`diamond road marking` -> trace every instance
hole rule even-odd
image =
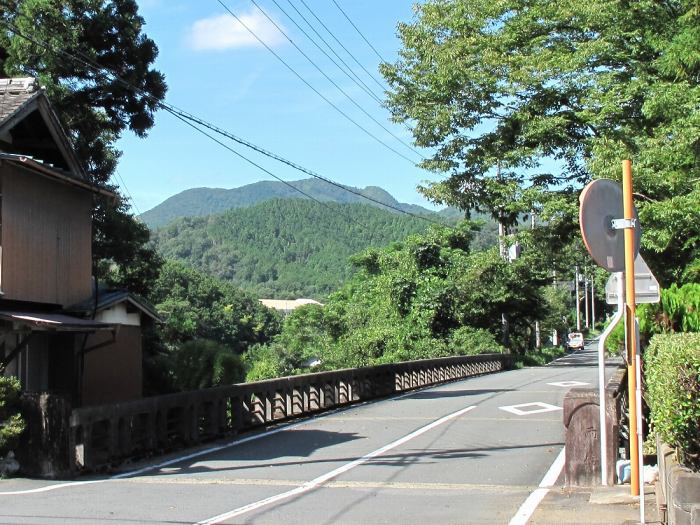
[[[547,383],[548,385],[569,388],[567,387],[581,386],[588,385],[591,383],[576,381],[563,381],[559,382]]]
[[[521,416],[560,410],[562,408],[541,402],[531,402],[533,403],[528,403],[510,406],[505,406],[499,407],[499,409]],[[536,407],[530,409],[520,410],[525,407]]]

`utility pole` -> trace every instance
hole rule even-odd
[[[591,325],[594,330],[595,328],[595,324],[596,320],[595,313],[595,302],[594,283],[594,279],[592,275],[591,280],[591,313],[592,321]]]
[[[585,326],[587,330],[589,327],[589,309],[588,286],[588,280],[586,275],[584,273],[584,297],[585,319]]]
[[[539,320],[535,320],[535,345],[537,349],[541,349],[541,341],[540,324]],[[531,230],[535,230],[536,220],[536,214],[534,208],[531,212]]]
[[[575,286],[576,308],[576,323],[577,331],[581,330],[580,306],[579,287],[579,273],[578,264],[575,267]]]

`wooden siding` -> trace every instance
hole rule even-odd
[[[90,193],[47,178],[28,169],[2,162],[0,169],[2,180],[2,281],[0,285],[5,299],[50,303],[66,306],[82,301],[91,295],[91,220],[92,198]]]
[[[141,328],[136,326],[120,326],[117,335],[117,341],[113,344],[90,351],[85,354],[83,381],[82,404],[86,406],[135,400],[142,398],[142,359]],[[103,332],[89,336],[86,347],[89,348],[94,345],[110,340],[113,335]]]

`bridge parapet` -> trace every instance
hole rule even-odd
[[[91,471],[116,465],[128,459],[141,458],[231,435],[244,431],[352,404],[432,385],[503,370],[512,367],[512,356],[507,354],[484,354],[423,360],[293,376],[250,383],[244,383],[153,397],[136,401],[75,409],[71,411],[68,453],[75,471]]]

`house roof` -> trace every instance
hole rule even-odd
[[[105,330],[115,330],[115,325],[92,320],[79,318],[61,314],[38,312],[0,311],[0,320],[9,321],[24,326],[26,326],[36,331],[64,331],[84,333],[88,333]]]
[[[64,172],[68,175],[88,183],[88,177],[77,155],[73,149],[67,134],[63,129],[44,92],[33,78],[12,78],[8,79],[0,79],[0,151],[38,159],[53,170]]]
[[[31,169],[47,177],[59,180],[60,182],[79,187],[94,193],[98,193],[110,198],[116,198],[116,194],[110,191],[80,179],[75,178],[63,170],[59,170],[52,166],[26,156],[1,152],[0,150],[0,161],[7,161],[13,164]]]
[[[126,302],[158,322],[163,322],[156,310],[149,302],[137,295],[125,290],[100,290],[98,297],[96,310],[99,311],[105,310],[119,303]],[[95,299],[93,294],[93,297],[75,305],[67,309],[68,311],[85,314],[92,312],[95,307]]]
[[[0,79],[0,122],[8,121],[11,117],[19,112],[22,107],[26,105],[29,101],[39,96],[42,93],[37,88],[35,79],[28,78],[22,79]]]
[[[322,303],[311,299],[299,298],[301,299],[289,300],[261,299],[259,301],[265,306],[276,310],[289,311],[293,310],[301,306],[309,304],[314,304],[322,306]]]

